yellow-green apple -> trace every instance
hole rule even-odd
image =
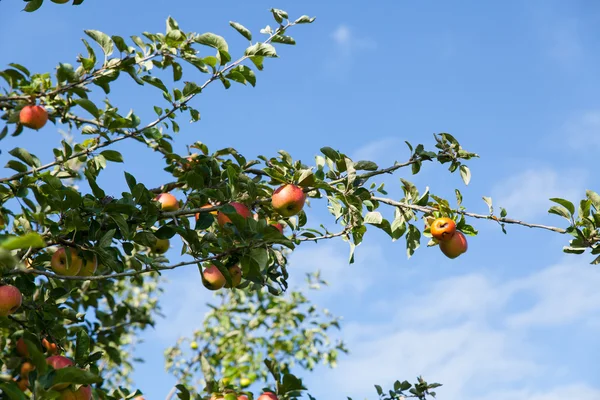
[[[278,400],[278,398],[276,394],[272,392],[264,392],[256,399],[259,400]]]
[[[78,276],[92,276],[96,272],[98,264],[97,260],[97,256],[94,255],[94,257],[89,259],[85,259],[79,273],[78,272]]]
[[[295,185],[287,184],[278,188],[273,192],[271,202],[274,210],[284,217],[289,217],[298,214],[304,206],[306,198],[306,195],[303,191],[303,189]]]
[[[242,277],[242,273],[241,268],[237,265],[232,266],[228,267],[228,271],[230,275],[232,283],[232,285],[225,283],[224,287],[229,288],[234,288],[238,286],[241,282]]]
[[[158,201],[161,205],[161,210],[166,212],[175,211],[179,209],[179,203],[175,196],[169,193],[161,193],[154,198],[154,201]]]
[[[42,347],[46,349],[47,353],[52,355],[58,353],[58,348],[56,344],[57,343],[52,343],[47,340],[47,338],[43,338],[42,341]]]
[[[246,205],[236,202],[231,202],[230,205],[236,210],[237,214],[241,216],[246,219],[252,216],[251,212]],[[224,214],[223,212],[219,211],[217,215],[217,220],[218,224],[222,227],[227,223],[231,223],[231,219]]]
[[[206,204],[199,208],[202,208],[200,209],[215,207],[211,204]],[[195,219],[197,222],[200,216],[200,213],[196,213],[195,215]],[[209,214],[216,215],[219,213],[215,210],[209,212],[211,213]]]
[[[74,392],[71,387],[61,391],[58,400],[91,400],[92,396],[91,386],[82,386]]]
[[[26,344],[23,338],[22,337],[17,340],[16,344],[16,348],[17,354],[18,354],[22,357],[29,357],[29,352]]]
[[[58,355],[54,355],[46,358],[47,364],[51,366],[55,369],[62,369],[62,368],[74,366],[74,362],[70,359],[66,357]],[[56,385],[52,386],[52,389],[59,391],[67,388],[71,383],[61,383]]]
[[[20,290],[14,286],[10,285],[0,286],[0,316],[5,317],[14,313],[19,309],[22,303],[22,296]]]
[[[20,122],[23,125],[29,128],[37,130],[41,129],[48,121],[48,114],[44,107],[37,105],[27,105],[21,109],[19,116]]]
[[[468,244],[465,236],[461,231],[456,231],[449,240],[447,240],[440,242],[439,246],[444,255],[445,255],[449,258],[453,259],[466,252],[468,247]]]
[[[151,252],[158,254],[163,254],[168,250],[170,246],[170,242],[169,239],[158,239],[158,237],[155,243],[151,248]]]
[[[226,281],[225,277],[215,265],[211,265],[205,269],[202,274],[202,281],[205,287],[211,290],[217,290],[221,288],[225,285]]]
[[[445,241],[450,240],[456,231],[456,225],[455,221],[450,218],[445,217],[441,218],[437,218],[431,223],[430,230],[432,236],[439,241]]]
[[[252,383],[250,379],[245,377],[242,377],[240,380],[240,386],[243,388],[250,386],[251,382]]]
[[[74,249],[61,247],[53,254],[51,261],[51,267],[54,272],[59,275],[70,276],[76,276],[80,272],[82,265],[82,260]]]

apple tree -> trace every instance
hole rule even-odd
[[[239,22],[229,22],[236,39],[250,42],[242,55],[230,54],[228,43],[221,34],[185,32],[172,17],[167,19],[165,31],[126,38],[86,29],[83,50],[74,63],[60,62],[54,73],[35,73],[13,62],[0,71],[0,140],[10,135],[26,142],[37,130],[54,126],[66,129],[73,135],[45,154],[33,154],[24,147],[11,148],[6,177],[0,178],[0,399],[117,399],[142,397],[130,378],[138,336],[161,315],[160,293],[170,269],[198,268],[198,283],[215,292],[217,302],[191,338],[182,338],[165,352],[166,368],[180,381],[166,398],[255,398],[247,387],[261,387],[260,400],[293,399],[308,391],[297,374],[322,362],[334,368],[339,354],[347,352],[344,342],[332,340],[329,333],[339,326],[339,319],[314,305],[305,292],[288,289],[288,256],[301,244],[339,238],[350,245],[349,263],[369,228],[383,230],[393,241],[404,240],[409,258],[426,238],[428,249],[437,247],[451,259],[468,250],[468,237],[478,234],[471,221],[484,218],[504,228],[511,224],[550,230],[573,237],[563,251],[580,255],[589,249],[599,263],[600,195],[591,191],[577,204],[556,197],[550,212],[566,219],[566,228],[538,225],[508,218],[504,208],[496,215],[490,198],[484,197],[490,213],[474,214],[464,208],[459,188],[453,200],[419,189],[406,178],[418,174],[423,163],[437,163],[469,183],[471,173],[466,163],[478,155],[465,149],[451,133],[436,134],[431,145],[407,143],[410,158],[386,167],[367,160],[354,160],[332,147],[322,147],[311,162],[299,160],[286,151],[249,158],[233,148],[211,149],[201,141],[191,142],[188,155],[174,152],[173,141],[182,121],[195,123],[201,119],[196,100],[209,85],[257,85],[257,74],[277,56],[277,47],[296,44],[290,32],[316,20],[308,16],[292,18],[283,10],[271,9],[273,21],[257,35]],[[97,180],[112,163],[126,162],[118,147],[124,141],[136,142],[150,151],[160,153],[171,179],[152,189],[127,171],[123,177],[128,189],[116,197]],[[146,122],[133,111],[124,113],[110,101],[111,89],[125,80],[152,87],[156,96],[155,118]],[[382,400],[434,396],[437,385],[419,377],[414,383],[399,379],[386,391],[376,385],[377,394]],[[325,204],[339,229],[334,231],[309,223],[304,203]],[[403,198],[391,199],[377,177],[402,172]],[[170,263],[168,249],[176,242],[185,260]],[[317,273],[306,276],[309,289],[324,284]],[[24,11],[33,12],[43,5],[43,0],[28,0]]]

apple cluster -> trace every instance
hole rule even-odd
[[[445,217],[441,218],[438,218],[433,221],[430,227],[431,234],[439,243],[439,247],[443,254],[452,259],[456,258],[467,251],[468,245],[465,235],[456,229],[456,222],[450,218]]]

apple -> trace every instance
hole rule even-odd
[[[211,204],[206,204],[199,208],[202,208],[200,209],[206,208],[215,207]],[[195,215],[195,219],[197,222],[200,216],[200,213],[196,213]],[[219,213],[215,210],[209,212],[211,213],[209,214],[216,215]]]
[[[61,391],[58,400],[91,400],[92,396],[91,386],[82,386],[74,392],[70,387]]]
[[[244,388],[250,386],[251,382],[252,381],[248,378],[243,377],[243,378],[240,379],[240,386]]]
[[[21,379],[22,378],[27,379],[29,373],[35,370],[35,366],[31,363],[27,361],[21,365],[20,372]]]
[[[41,129],[48,121],[48,114],[44,107],[37,105],[27,105],[21,109],[19,116],[21,124],[29,128],[37,130]]]
[[[238,265],[234,265],[227,268],[231,276],[232,284],[233,285],[227,285],[229,284],[225,283],[224,287],[229,288],[233,287],[234,288],[238,286],[241,282],[242,277],[242,273],[241,269]]]
[[[20,290],[14,286],[10,285],[0,286],[0,317],[6,317],[14,313],[19,309],[22,303],[22,296]]]
[[[191,341],[190,348],[193,350],[197,350],[199,347],[197,342],[195,341],[193,341],[192,343]]]
[[[58,355],[54,355],[46,358],[47,364],[51,366],[55,369],[61,369],[67,367],[74,366],[74,362],[70,359],[66,357]],[[59,391],[67,388],[71,383],[61,383],[56,385],[52,386],[52,389]]]
[[[223,275],[217,267],[213,265],[211,265],[203,271],[202,276],[202,281],[205,287],[211,290],[217,290],[221,288],[225,285],[226,281],[225,277]]]
[[[70,276],[76,276],[80,272],[82,265],[82,259],[78,255],[76,251],[70,248],[60,247],[53,255],[51,261],[51,267],[54,272],[59,275]],[[70,261],[68,256],[68,255],[70,255]]]
[[[154,253],[159,254],[163,254],[168,250],[170,246],[170,242],[169,239],[157,239],[155,244],[151,247],[151,251]]]
[[[444,255],[445,255],[449,258],[453,259],[466,252],[468,247],[468,244],[465,236],[461,231],[456,231],[449,240],[447,240],[440,242],[439,246]]]
[[[287,184],[280,187],[273,192],[271,202],[274,210],[284,217],[290,217],[299,213],[305,205],[306,195],[300,187],[291,184]]]
[[[18,379],[14,378],[12,379],[15,380],[19,389],[23,392],[25,392],[28,388],[29,384],[28,379],[21,378],[17,380]]]
[[[283,234],[284,227],[283,224],[280,223],[276,221],[269,221],[269,225],[275,228],[280,231],[281,234]]]
[[[17,354],[18,354],[22,357],[29,357],[29,354],[27,346],[23,338],[22,337],[17,340],[16,344],[16,348]]]
[[[71,0],[50,0],[53,2],[59,4],[64,4],[69,2]]]
[[[456,225],[455,221],[449,218],[444,217],[435,219],[431,224],[430,231],[433,237],[439,241],[445,241],[450,240],[456,231]]]
[[[96,272],[98,264],[97,260],[97,256],[94,255],[93,259],[85,259],[78,275],[79,276],[92,276]]]
[[[42,346],[46,349],[47,353],[52,355],[58,353],[58,348],[56,344],[57,343],[53,343],[49,342],[46,338],[43,338],[42,341]]]
[[[244,394],[242,394],[238,396],[237,399],[238,400],[249,400],[248,396]]]
[[[179,209],[179,203],[175,196],[169,193],[161,193],[154,198],[154,201],[158,201],[161,205],[161,210],[166,212],[175,211]]]
[[[271,392],[264,392],[256,399],[259,400],[278,400],[278,399],[277,395]]]
[[[251,211],[249,210],[247,206],[237,202],[231,202],[230,205],[234,207],[237,213],[245,219],[251,217],[252,215]],[[232,223],[231,219],[224,214],[223,212],[219,211],[217,215],[217,220],[218,224],[222,227],[227,223]]]

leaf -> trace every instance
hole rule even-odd
[[[8,399],[13,400],[26,400],[27,398],[23,392],[19,388],[14,380],[13,382],[5,382],[0,384],[0,388],[2,393],[6,395]]]
[[[10,154],[19,159],[28,165],[34,167],[39,167],[41,164],[40,160],[35,156],[29,153],[26,149],[17,147],[9,151],[9,155]]]
[[[271,40],[271,42],[276,43],[278,43],[290,45],[294,45],[297,43],[296,42],[292,37],[284,35],[274,35]]]
[[[565,207],[561,206],[552,206],[548,211],[548,213],[558,215],[570,221],[571,219],[569,212]]]
[[[43,0],[29,0],[27,4],[22,11],[31,12],[35,11],[40,8],[43,2]]]
[[[490,214],[493,214],[492,199],[493,198],[489,197],[483,196],[482,198],[484,201],[488,206]]]
[[[406,234],[407,249],[407,253],[408,259],[414,254],[415,250],[419,248],[420,244],[421,233],[413,224],[408,224],[408,230]]]
[[[89,336],[85,330],[82,329],[77,332],[77,336],[75,352],[75,362],[79,363],[83,362],[88,356],[90,348],[90,340]]]
[[[230,61],[231,58],[228,52],[228,45],[223,37],[209,32],[210,33],[205,33],[196,37],[195,41],[200,44],[212,47],[218,50],[222,65]]]
[[[10,236],[0,244],[0,248],[1,247],[7,250],[11,250],[31,248],[42,248],[46,246],[46,244],[42,238],[38,233],[34,232],[30,232],[20,236]]]
[[[252,249],[250,253],[250,257],[258,264],[259,268],[263,269],[267,266],[268,260],[268,253],[267,249],[263,248],[254,248],[256,249]]]
[[[380,385],[374,385],[378,395],[380,396],[383,395],[383,391]]]
[[[357,170],[361,170],[374,171],[378,169],[378,165],[374,162],[370,161],[359,161],[354,164],[354,168]]]
[[[312,23],[317,18],[313,17],[309,17],[308,15],[304,15],[300,17],[293,23],[296,24],[301,24]]]
[[[467,166],[463,165],[461,165],[460,168],[460,175],[465,185],[468,185],[471,179],[471,174],[470,170]]]
[[[112,39],[107,35],[102,32],[95,30],[83,30],[86,34],[100,45],[106,57],[110,56],[113,53],[114,47]]]
[[[575,208],[573,203],[567,200],[559,198],[550,198],[549,200],[556,203],[561,205],[567,209],[570,213],[571,215],[575,214]]]
[[[122,156],[120,152],[113,150],[105,150],[100,153],[106,160],[114,162],[120,162],[122,163],[124,161]]]
[[[91,101],[87,99],[77,99],[73,102],[75,103],[83,108],[96,118],[99,118],[100,114],[98,109],[95,104]]]
[[[377,225],[382,223],[383,219],[381,213],[374,211],[367,213],[364,218],[364,223],[372,224]]]
[[[340,158],[340,154],[337,151],[330,147],[324,147],[319,150],[326,156],[326,157],[334,161],[336,161]]]
[[[250,41],[252,40],[252,36],[251,32],[247,28],[240,24],[236,22],[230,21],[230,26],[232,27],[248,40]]]
[[[246,49],[245,54],[247,56],[255,56],[275,58],[278,57],[275,49],[272,45],[265,43],[257,43],[251,46]]]
[[[141,78],[143,81],[148,83],[162,90],[164,91],[162,92],[168,93],[168,89],[160,79],[152,76],[146,75]]]
[[[48,389],[52,386],[59,383],[71,383],[76,384],[87,385],[104,382],[102,378],[88,371],[83,370],[77,367],[66,367],[54,371],[54,375],[50,381],[51,382],[46,383],[46,389]]]
[[[192,82],[185,82],[185,85],[183,89],[182,93],[184,97],[187,97],[194,94],[200,93],[202,89],[196,83]]]

